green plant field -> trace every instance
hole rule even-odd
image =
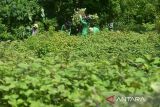
[[[30,37],[22,41],[10,41],[0,42],[0,107],[111,107],[106,101],[107,96],[109,96],[111,92],[117,94],[117,93],[125,95],[145,95],[152,99],[149,103],[145,102],[144,104],[138,105],[138,107],[150,107],[159,102],[154,102],[154,99],[160,92],[159,86],[154,84],[160,84],[160,39],[158,34],[153,32],[149,32],[142,34],[131,32],[107,32],[103,31],[96,35],[88,35],[88,37],[76,36],[69,36],[62,32],[48,32]],[[122,104],[121,106],[114,106],[119,107],[131,107],[131,105],[127,106]],[[156,99],[160,97],[158,95]]]

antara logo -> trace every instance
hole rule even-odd
[[[144,102],[147,100],[143,97],[133,96],[117,96],[117,97],[113,95],[114,96],[110,96],[105,99],[111,104],[114,104],[116,102]]]
[[[115,102],[115,96],[109,96],[111,97],[107,97],[106,99],[110,104],[114,104]]]

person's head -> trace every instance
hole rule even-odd
[[[38,29],[38,24],[34,24],[33,27],[34,29]]]
[[[93,28],[91,27],[89,27],[89,32],[93,32]]]

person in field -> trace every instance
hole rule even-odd
[[[32,35],[36,35],[38,31],[38,24],[34,24],[32,28]]]
[[[82,25],[82,34],[83,36],[87,36],[88,32],[89,25],[86,19],[87,19],[85,15],[81,16],[83,15],[80,15],[80,21]]]
[[[61,30],[61,31],[65,31],[66,32],[70,35],[71,35],[71,27],[72,23],[70,21],[66,21],[66,23],[62,25]]]

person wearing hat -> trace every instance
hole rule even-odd
[[[32,28],[32,35],[36,35],[38,31],[38,24],[34,24]]]

